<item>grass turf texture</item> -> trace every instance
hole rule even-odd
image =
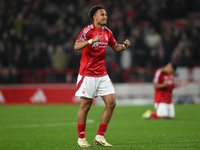
[[[105,136],[106,140],[114,146],[112,147],[103,147],[93,144],[93,140],[96,134],[100,121],[100,119],[104,106],[92,106],[88,116],[89,121],[86,127],[86,135],[88,142],[94,147],[90,148],[83,148],[77,147],[77,132],[76,117],[79,107],[80,106],[56,105],[41,105],[37,106],[25,105],[8,105],[0,106],[0,150],[67,150],[90,149],[136,150],[179,150],[189,150],[200,149],[200,105],[175,105],[176,113],[176,117],[172,120],[142,120],[141,117],[142,113],[148,109],[153,110],[153,106],[117,106]]]

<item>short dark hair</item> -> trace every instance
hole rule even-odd
[[[174,63],[170,63],[172,67],[174,70],[175,72],[177,68],[177,65]]]
[[[93,20],[94,20],[93,18],[94,14],[98,11],[96,10],[102,9],[106,9],[101,5],[96,5],[92,7],[89,12],[89,17]]]

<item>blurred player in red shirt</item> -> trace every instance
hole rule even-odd
[[[76,50],[82,50],[82,55],[77,83],[77,90],[75,95],[80,97],[81,101],[80,108],[78,112],[77,118],[78,134],[78,138],[77,145],[81,147],[91,147],[91,145],[86,141],[85,136],[86,121],[88,112],[92,104],[93,98],[97,96],[101,96],[105,104],[105,108],[102,115],[101,120],[97,134],[94,140],[94,143],[106,147],[112,145],[107,142],[104,137],[109,122],[111,118],[116,104],[115,99],[115,91],[112,83],[107,73],[105,65],[105,52],[108,44],[115,52],[120,52],[124,50],[132,44],[130,42],[127,38],[122,44],[118,44],[113,36],[112,32],[105,26],[107,22],[107,14],[105,9],[103,6],[97,5],[98,6],[93,6],[90,10],[89,14],[90,18],[95,22],[87,26],[81,31],[75,43],[74,48]]]
[[[184,86],[188,83],[186,81],[182,81],[182,82],[178,84],[174,83],[174,72],[175,72],[177,67],[176,64],[172,63],[169,63],[169,64],[162,68],[157,69],[155,72],[153,81],[154,83],[155,93],[154,100],[154,104],[156,111],[155,113],[148,110],[142,115],[142,118],[145,119],[151,118],[154,119],[163,119],[174,118],[175,114],[174,103],[173,105],[172,99],[172,95],[173,89],[179,87]]]

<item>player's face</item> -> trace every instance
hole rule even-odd
[[[98,22],[98,24],[102,25],[106,25],[107,21],[107,14],[105,10],[103,9],[98,9],[100,10],[96,10],[98,11],[96,12],[94,20]]]
[[[173,74],[174,72],[174,70],[171,65],[169,65],[168,70],[168,74]]]
[[[172,68],[169,72],[169,74],[173,74],[174,72],[174,70]]]

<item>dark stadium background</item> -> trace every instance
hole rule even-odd
[[[82,28],[88,24],[92,23],[88,16],[88,11],[93,5],[100,4],[105,6],[108,16],[108,22],[107,26],[111,29],[118,43],[122,43],[124,39],[128,38],[132,43],[131,47],[122,53],[118,54],[114,53],[108,48],[106,56],[106,64],[108,72],[113,82],[152,82],[153,73],[155,68],[165,65],[170,61],[177,63],[179,66],[191,68],[200,65],[200,0],[143,0],[93,0],[89,1],[83,0],[21,0],[17,1],[13,0],[0,0],[0,84],[41,83],[75,83],[79,66],[79,62],[81,57],[81,52],[75,52],[73,46],[76,39]]]

